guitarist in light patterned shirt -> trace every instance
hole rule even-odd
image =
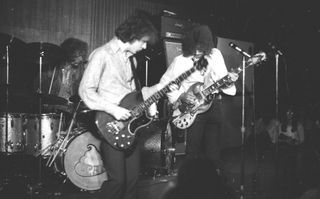
[[[131,62],[129,58],[138,52],[146,48],[148,43],[152,41],[156,38],[157,32],[153,25],[149,20],[147,15],[139,13],[130,17],[117,27],[115,31],[115,37],[105,44],[94,50],[89,57],[89,62],[80,84],[79,91],[79,95],[86,105],[93,110],[107,113],[117,120],[122,121],[129,119],[132,116],[130,110],[119,105],[120,101],[128,94],[136,91],[137,87],[134,76],[134,71],[132,67],[136,67],[136,59]],[[111,199],[137,199],[137,187],[140,165],[140,156],[138,147],[133,147],[126,151],[121,151],[116,149],[109,143],[103,140],[100,149],[104,165],[108,175],[108,180],[103,183],[101,189],[100,198]],[[155,114],[155,111],[150,111],[150,115]],[[143,93],[141,97],[146,98]],[[141,92],[144,93],[144,87]]]

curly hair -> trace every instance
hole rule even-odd
[[[85,60],[87,56],[88,52],[88,44],[85,42],[79,39],[75,38],[68,38],[61,43],[60,47],[61,47],[65,54],[65,61],[68,62],[72,62],[75,58],[80,56]]]
[[[115,31],[115,35],[124,43],[128,42],[130,43],[136,40],[140,40],[141,38],[145,36],[149,36],[150,38],[149,43],[154,44],[157,40],[158,36],[157,35],[158,33],[156,29],[152,23],[149,19],[149,16],[145,13],[140,12],[133,15],[128,18],[121,24],[117,27]]]
[[[197,50],[198,50],[202,52],[206,55],[210,54],[214,45],[213,35],[210,29],[207,25],[193,24],[186,29],[186,33],[184,39],[183,37],[182,46],[182,50],[183,54],[185,57],[189,56],[194,55]]]

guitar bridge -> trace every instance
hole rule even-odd
[[[113,121],[108,123],[107,122],[106,127],[108,132],[113,134],[116,135],[126,126],[121,122],[117,121]]]

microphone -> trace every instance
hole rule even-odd
[[[280,49],[275,46],[277,45],[275,45],[270,42],[269,41],[268,46],[278,54],[280,55],[284,55],[283,54],[280,50]]]
[[[250,58],[251,57],[248,53],[244,51],[236,45],[234,43],[230,42],[229,45],[231,47],[242,54],[244,56]]]

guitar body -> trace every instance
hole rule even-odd
[[[111,145],[115,148],[119,150],[124,150],[130,148],[135,142],[136,135],[139,130],[143,127],[148,125],[153,121],[144,114],[141,114],[130,119],[126,121],[120,121],[116,120],[113,116],[103,111],[97,111],[95,118],[95,122],[99,130],[98,133]],[[119,105],[124,108],[131,109],[136,105],[143,101],[141,92],[133,92],[126,95],[121,101]]]
[[[210,108],[212,104],[212,100],[204,96],[201,92],[203,89],[203,83],[198,82],[198,83],[193,84],[188,90],[179,97],[180,103],[178,107],[178,109],[179,115],[173,119],[173,123],[177,128],[181,129],[185,129],[191,126],[195,119],[197,115],[205,112]]]
[[[178,101],[180,104],[177,110],[174,110],[173,115],[174,118],[172,122],[176,127],[181,129],[185,129],[191,126],[194,121],[196,116],[201,113],[205,112],[209,109],[212,104],[212,100],[216,91],[223,86],[232,83],[229,75],[226,75],[205,88],[203,88],[203,84],[199,82],[194,84],[184,93],[179,97]],[[266,54],[262,52],[253,56],[248,60],[246,62],[246,68],[253,65],[257,64],[262,61],[266,60]],[[238,74],[243,70],[243,68],[245,67],[239,67],[232,72]]]

